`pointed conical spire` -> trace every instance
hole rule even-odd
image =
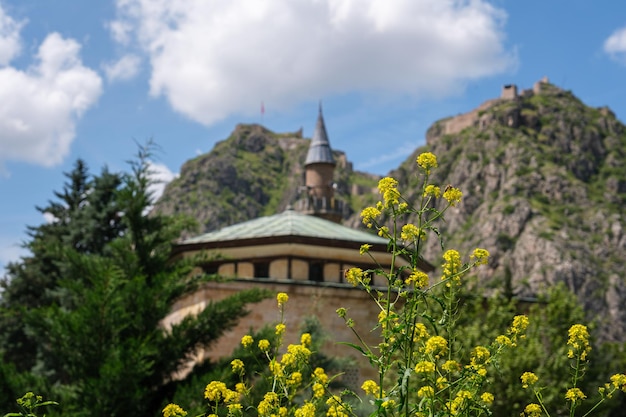
[[[314,133],[310,145],[305,162],[305,166],[310,164],[321,163],[335,164],[327,134],[322,112],[322,106],[320,101],[319,109],[319,113]]]

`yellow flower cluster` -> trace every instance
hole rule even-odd
[[[432,355],[436,358],[439,358],[447,353],[448,347],[448,343],[446,339],[441,336],[433,336],[426,341],[424,349],[424,353],[428,355]]]
[[[332,395],[327,399],[326,404],[328,406],[327,417],[349,417],[349,415],[346,411],[348,410],[348,405],[343,403],[340,397],[336,395]]]
[[[425,197],[430,197],[439,198],[441,194],[441,192],[440,187],[430,184],[425,187],[423,195]]]
[[[362,222],[369,228],[371,228],[376,219],[381,216],[381,212],[378,208],[372,207],[367,207],[361,211]]]
[[[206,386],[204,395],[206,399],[212,402],[218,403],[223,401],[225,403],[233,403],[237,399],[239,395],[238,393],[227,388],[225,383],[218,381],[212,381]]]
[[[489,393],[490,392],[486,392],[481,395],[481,400],[487,405],[491,405],[495,399],[493,394]]]
[[[408,241],[425,240],[426,236],[425,232],[413,224],[408,223],[402,227],[401,236],[402,240]]]
[[[231,363],[233,373],[240,374],[244,372],[244,363],[239,359],[234,359]]]
[[[354,267],[356,268],[351,268],[347,271],[346,272],[345,277],[347,282],[354,286],[357,286],[360,282],[361,284],[362,280],[364,273],[362,269],[358,268]]]
[[[525,407],[524,412],[528,417],[538,417],[542,414],[542,410],[541,406],[535,403],[530,403],[532,404],[529,404]]]
[[[611,376],[610,380],[614,387],[623,391],[624,392],[626,392],[626,374],[616,374],[612,376]]]
[[[312,337],[310,333],[304,333],[301,335],[300,342],[302,346],[307,347],[311,346],[312,342]]]
[[[419,374],[422,373],[433,373],[435,370],[435,363],[428,361],[419,361],[415,366],[415,372]]]
[[[486,348],[482,346],[478,346],[474,348],[474,349],[471,356],[470,362],[472,365],[483,364],[487,363],[491,355],[489,350]]]
[[[389,177],[385,177],[380,180],[378,184],[378,189],[380,193],[383,197],[384,205],[386,207],[390,207],[394,205],[399,203],[400,194],[397,189],[398,181],[393,178]]]
[[[458,372],[461,368],[461,366],[457,361],[453,360],[447,360],[441,367],[441,369],[449,373]]]
[[[429,386],[424,386],[420,388],[417,393],[418,397],[423,398],[429,397],[433,397],[434,395],[434,391],[433,387]]]
[[[278,395],[274,392],[270,391],[265,394],[263,400],[260,401],[257,407],[258,415],[261,417],[269,417],[275,414],[279,407],[279,399]]]
[[[567,343],[570,348],[568,351],[568,357],[570,358],[579,357],[581,361],[585,361],[589,352],[591,351],[591,347],[589,344],[589,334],[586,326],[579,324],[575,324],[569,328],[568,334],[569,338]]]
[[[459,252],[453,249],[449,249],[451,250],[446,251],[443,256],[444,262],[442,265],[443,274],[441,278],[443,280],[453,278],[455,283],[458,285],[461,283],[459,274],[461,270],[462,265]],[[445,285],[450,286],[449,282]]]
[[[287,294],[283,292],[277,294],[277,302],[279,307],[282,307],[287,302],[289,298]]]
[[[523,385],[521,386],[524,388],[528,388],[528,387],[533,385],[538,381],[538,377],[534,373],[530,372],[524,372],[521,376],[520,378]]]
[[[254,339],[249,335],[246,335],[242,337],[241,343],[243,347],[247,348],[253,344],[254,343]]]
[[[368,380],[364,381],[361,387],[361,388],[366,394],[371,395],[377,395],[379,392],[379,387],[377,383],[375,381],[371,380]]]
[[[169,404],[162,410],[163,416],[164,417],[185,417],[188,413],[185,411],[179,406],[175,404]]]
[[[414,267],[412,274],[405,280],[406,285],[414,285],[419,288],[426,288],[429,284],[429,278],[427,274]]]
[[[569,389],[568,389],[565,395],[565,399],[566,399],[572,402],[577,402],[582,400],[586,398],[586,395],[578,388],[571,388]]]
[[[306,402],[306,403],[301,406],[303,407],[298,408],[295,412],[295,417],[315,417],[316,408],[314,403]]]
[[[443,198],[448,201],[449,204],[454,207],[455,206],[461,201],[462,197],[462,192],[457,188],[451,186],[447,186],[443,194]]]
[[[269,350],[270,346],[270,342],[266,339],[263,339],[259,341],[258,345],[259,349],[263,352],[267,352]]]
[[[488,263],[488,259],[490,255],[488,251],[486,249],[476,248],[473,252],[473,253],[470,257],[471,259],[475,259],[476,261],[476,265],[484,265]]]
[[[284,323],[280,323],[275,326],[275,334],[278,335],[282,335],[285,331],[286,327]]]
[[[432,152],[426,152],[419,155],[416,160],[418,166],[425,170],[428,174],[431,168],[434,168],[438,167],[437,158]]]
[[[373,245],[367,244],[362,244],[359,250],[360,255],[362,255],[368,253],[372,246]]]

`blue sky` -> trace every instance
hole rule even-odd
[[[216,141],[226,138],[238,123],[260,123],[277,132],[303,130],[310,138],[321,99],[332,147],[344,151],[357,169],[385,175],[424,142],[424,131],[437,119],[469,111],[488,99],[499,95],[502,85],[512,83],[526,89],[543,76],[574,93],[590,106],[609,106],[622,121],[626,115],[626,3],[610,0],[490,0],[94,0],[0,0],[0,268],[24,254],[18,245],[26,238],[25,227],[46,221],[34,208],[44,204],[60,189],[76,158],[83,158],[95,174],[105,165],[119,171],[136,151],[136,143],[152,138],[163,148],[154,165],[164,178],[172,178],[187,159],[211,150]]]

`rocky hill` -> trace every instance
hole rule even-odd
[[[301,132],[277,134],[259,125],[249,125],[239,124],[227,139],[217,143],[211,151],[188,161],[182,166],[179,177],[167,185],[164,193],[155,206],[155,210],[169,214],[186,214],[197,220],[201,233],[261,216],[274,214],[283,210],[298,199],[304,180],[304,163],[310,140],[303,138]],[[378,176],[354,171],[344,152],[334,151],[336,165],[334,181],[337,185],[336,195],[346,203],[345,218],[350,217],[365,204],[370,203],[378,180]]]
[[[623,272],[626,265],[626,244],[624,206],[626,199],[626,128],[608,108],[589,108],[572,94],[547,83],[543,83],[512,98],[492,100],[468,114],[436,122],[427,132],[427,145],[417,151],[391,175],[399,179],[402,188],[414,195],[417,182],[414,158],[426,149],[439,156],[439,166],[432,179],[441,184],[453,184],[464,192],[464,201],[458,208],[448,212],[442,228],[449,246],[466,250],[479,246],[488,248],[493,256],[489,266],[480,273],[479,282],[485,288],[504,288],[519,296],[532,297],[546,288],[561,282],[578,295],[584,306],[600,320],[602,336],[614,340],[626,340],[626,278]],[[436,257],[437,243],[432,241],[426,257]]]
[[[623,272],[626,262],[626,222],[622,208],[626,202],[626,129],[608,108],[592,108],[585,105],[571,93],[544,82],[519,93],[509,85],[501,98],[490,100],[471,112],[435,122],[427,133],[427,143],[391,173],[410,197],[419,191],[415,157],[426,149],[438,155],[440,167],[434,173],[433,179],[442,185],[451,184],[461,189],[465,196],[462,205],[448,213],[442,229],[449,246],[465,250],[480,246],[490,250],[492,258],[488,268],[483,269],[478,278],[482,291],[502,289],[519,296],[530,297],[559,282],[565,283],[600,320],[604,338],[614,340],[626,340],[626,278]],[[229,138],[217,144],[211,152],[188,161],[181,169],[180,177],[170,184],[155,209],[168,213],[184,213],[196,217],[203,232],[279,211],[296,200],[303,181],[303,164],[309,141],[299,133],[277,134],[256,125],[239,125]],[[379,198],[375,191],[377,176],[355,172],[343,153],[335,151],[337,195],[347,203],[344,224],[360,228],[359,210]],[[441,253],[433,239],[425,255],[435,263]]]

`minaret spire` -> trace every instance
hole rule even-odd
[[[342,206],[341,201],[337,201],[334,196],[335,185],[333,183],[334,171],[336,164],[333,155],[325,125],[321,100],[319,106],[319,112],[313,136],[310,143],[305,162],[305,187],[307,191],[307,197],[303,202],[305,212],[337,222],[340,222],[342,215]]]

